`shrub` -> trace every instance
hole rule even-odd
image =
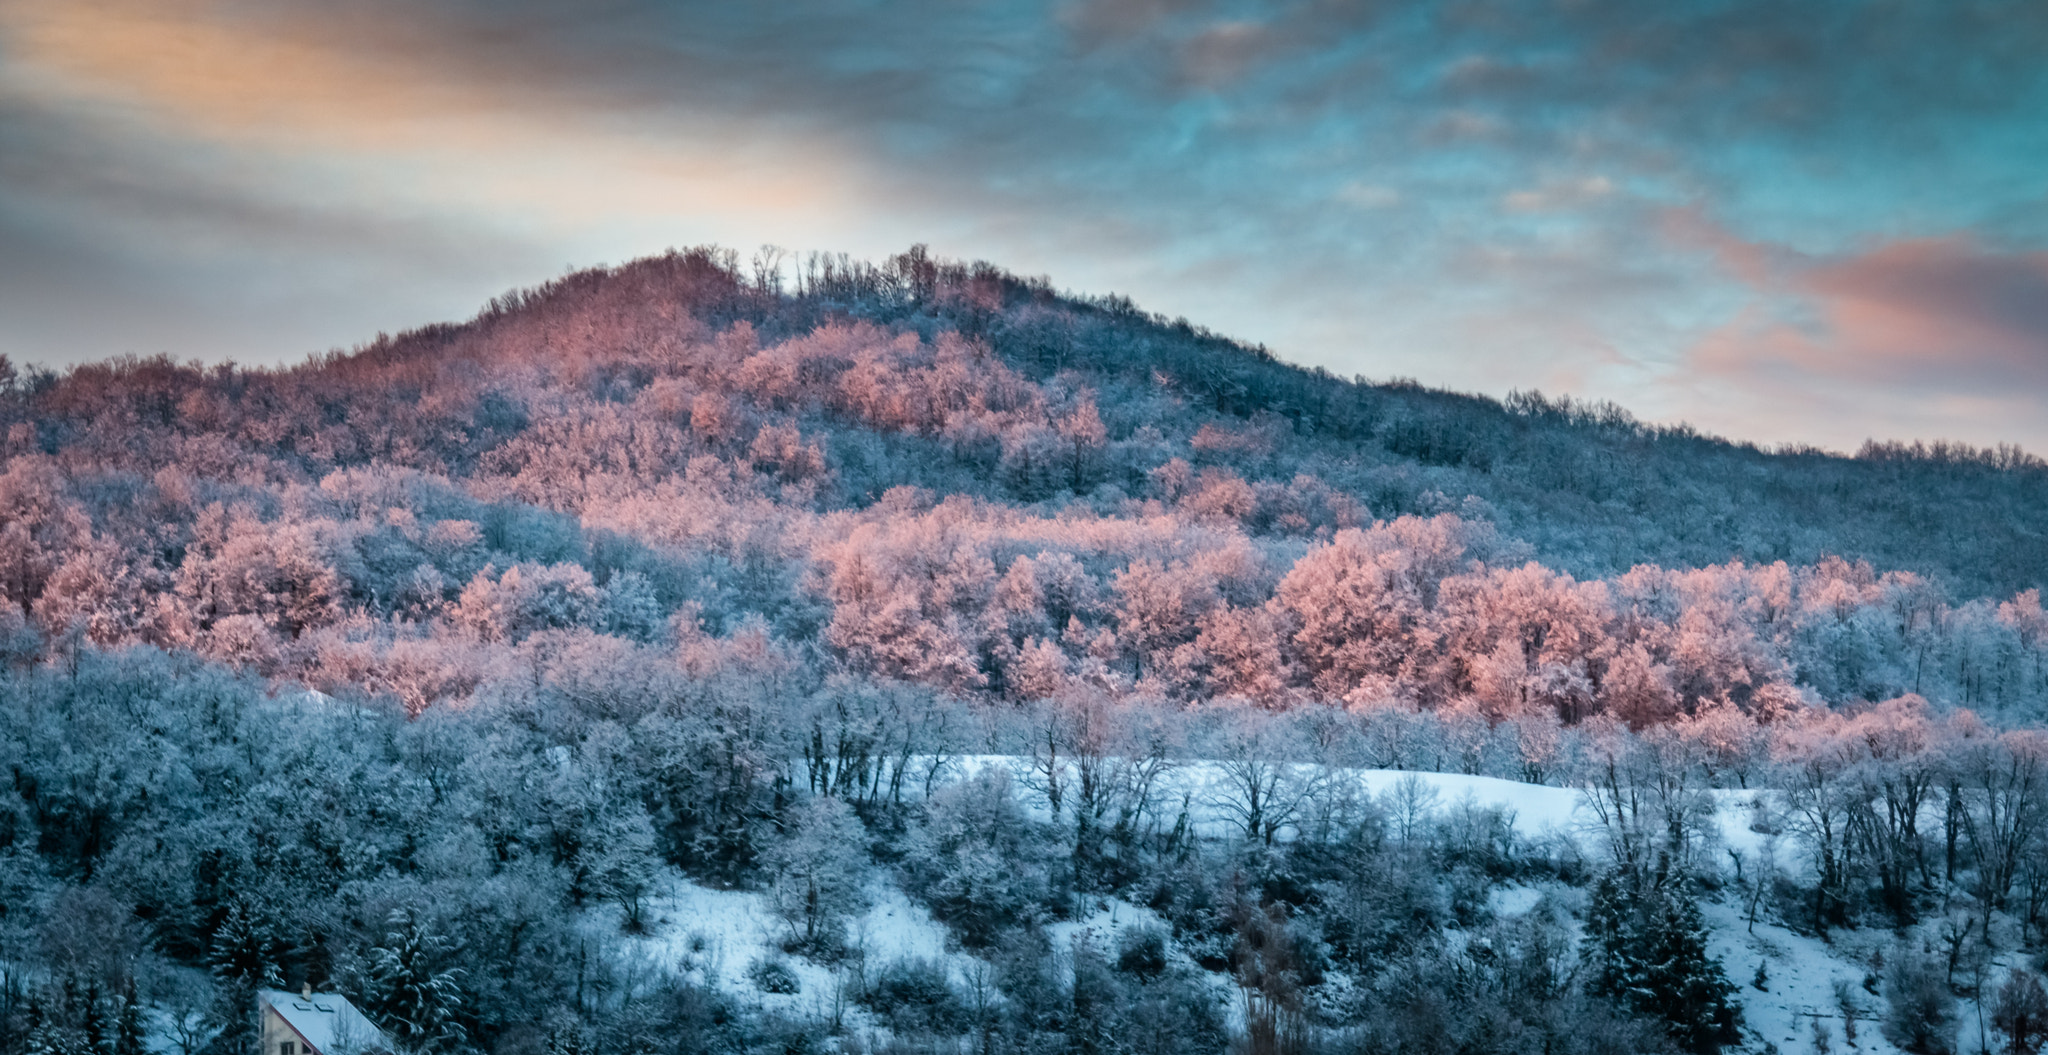
[[[953,988],[944,968],[931,960],[906,959],[889,964],[868,985],[861,999],[862,1004],[889,1022],[891,1029],[900,1034],[913,1033],[955,1034],[965,1030],[969,1021],[968,1009]]]
[[[1952,1055],[1956,1016],[1956,1002],[1946,983],[1943,966],[1933,958],[1902,948],[1890,958],[1884,984],[1887,1005],[1880,1028],[1886,1038],[1903,1050],[1920,1055]]]
[[[1141,925],[1124,930],[1118,935],[1116,968],[1120,971],[1134,976],[1142,980],[1149,981],[1159,976],[1167,966],[1167,935],[1163,929],[1155,925]]]
[[[2031,972],[2013,969],[2004,985],[1998,990],[1993,1005],[1993,1025],[2006,1038],[2008,1051],[2021,1055],[2032,1055],[2042,1050],[2044,1040],[2048,1040],[2048,992]]]
[[[764,958],[752,962],[747,975],[761,992],[773,994],[797,994],[801,988],[800,978],[787,963],[778,959]]]

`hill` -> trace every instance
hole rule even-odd
[[[128,360],[9,376],[0,412],[9,463],[0,485],[4,581],[25,638],[180,647],[343,694],[401,697],[412,712],[486,681],[487,657],[544,630],[574,629],[631,644],[758,627],[814,679],[840,672],[1013,698],[1047,694],[1074,680],[1148,697],[1472,701],[1492,715],[1549,707],[1566,723],[1602,710],[1652,722],[1721,699],[1749,711],[1771,694],[1842,702],[1915,692],[1962,705],[2031,709],[2043,698],[2039,587],[2048,569],[2048,466],[2018,450],[1872,443],[1855,457],[1757,448],[1637,421],[1618,408],[1522,393],[1500,401],[1396,383],[1345,381],[1115,299],[1059,295],[1047,282],[908,252],[879,265],[814,254],[785,274],[776,261],[699,249],[581,273],[496,299],[471,322],[430,327],[276,371]],[[389,669],[408,648],[457,656],[431,685]]]
[[[494,301],[482,314],[273,371],[130,360],[0,377],[0,1053],[129,1049],[246,1052],[258,989],[344,992],[410,1052],[1235,1051],[1711,1052],[1841,1036],[1870,1050],[1955,1051],[1969,1020],[2028,1044],[2048,999],[2030,967],[2048,928],[2048,736],[2048,616],[2041,604],[2044,466],[2021,452],[1872,445],[1856,456],[1760,450],[1532,394],[1503,401],[1323,376],[1185,324],[914,250],[878,266],[814,256],[785,290],[772,266],[699,249],[572,276]]]

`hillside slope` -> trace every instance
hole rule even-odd
[[[1126,305],[908,253],[879,268],[814,259],[790,292],[704,250],[578,275],[494,302],[482,315],[274,372],[130,361],[5,377],[0,439],[0,1054],[84,1050],[158,1022],[187,1050],[243,1050],[255,989],[310,984],[347,993],[419,1052],[992,1050],[1280,1051],[1285,1037],[1350,1050],[1598,1053],[1763,1049],[1861,1023],[1928,1052],[2041,990],[2025,959],[2048,932],[2048,736],[2048,615],[2039,595],[2044,468],[2014,451],[1872,449],[1857,458],[1765,452],[1529,396],[1503,402],[1325,377]]]
[[[1170,699],[1467,701],[1493,717],[1546,709],[1568,724],[1602,710],[1647,723],[1721,701],[1750,713],[1805,695],[1834,702],[1916,694],[1991,710],[2038,707],[2046,684],[2038,587],[2048,569],[2048,467],[2019,451],[1871,446],[1856,458],[1758,449],[1635,422],[1619,409],[1521,395],[1503,402],[1397,384],[1345,382],[1114,299],[1072,298],[988,266],[935,262],[916,249],[877,266],[814,256],[792,289],[714,249],[583,272],[495,300],[472,322],[428,328],[275,372],[132,360],[8,377],[0,408],[8,470],[0,477],[1,581],[30,652],[69,636],[182,648],[335,691],[401,699],[410,710],[468,694],[533,633],[577,629],[623,647],[759,627],[811,684],[836,673],[904,679],[944,691],[1041,698],[1070,683]]]
[[[826,504],[865,504],[898,483],[1015,502],[1049,498],[1065,484],[1146,492],[1143,474],[1174,455],[1272,482],[1313,473],[1381,517],[1442,512],[1469,495],[1483,499],[1508,534],[1531,541],[1542,561],[1581,577],[1616,574],[1638,563],[1693,566],[1729,561],[1812,563],[1830,554],[1934,577],[1968,598],[2041,586],[2048,571],[2048,465],[2017,449],[1873,442],[1852,458],[1812,449],[1767,450],[1635,420],[1622,408],[1519,393],[1501,401],[1396,382],[1349,381],[1292,365],[1186,322],[1148,315],[1122,299],[1069,296],[986,265],[932,261],[918,249],[881,264],[813,257],[789,292],[777,280],[745,275],[733,254],[700,249],[579,273],[497,299],[473,321],[418,330],[276,374],[181,368],[162,361],[118,362],[16,379],[0,422],[34,424],[34,438],[11,449],[125,446],[124,464],[165,454],[161,439],[203,434],[308,477],[375,461],[467,476],[480,457],[531,430],[535,384],[614,406],[634,402],[654,380],[682,373],[690,399],[708,390],[736,401],[818,412],[839,484],[820,493]],[[713,335],[762,347],[858,320],[893,334],[957,334],[1032,384],[1091,391],[1112,443],[1127,443],[1149,425],[1151,450],[1073,480],[990,473],[994,437],[949,435],[945,392],[898,393],[924,408],[833,405],[793,408],[751,379],[717,378],[715,362],[676,363],[682,349]],[[856,450],[877,443],[898,449],[879,465]],[[120,438],[92,433],[122,423]]]

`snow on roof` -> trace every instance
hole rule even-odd
[[[280,991],[264,990],[259,993],[262,1002],[278,1013],[319,1055],[357,1055],[369,1052],[395,1050],[389,1038],[345,997],[329,993],[314,993],[308,996]]]

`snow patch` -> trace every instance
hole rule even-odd
[[[1537,888],[1525,886],[1496,887],[1488,893],[1489,908],[1495,916],[1505,918],[1527,915],[1541,902],[1545,892]]]
[[[1436,792],[1429,811],[1439,814],[1462,803],[1512,811],[1515,830],[1524,837],[1569,832],[1584,826],[1578,789],[1523,783],[1494,777],[1406,770],[1333,769],[1303,763],[1284,766],[1299,783],[1323,778],[1351,782],[1358,791],[1385,801],[1405,779],[1418,779]],[[1202,838],[1223,839],[1239,832],[1227,807],[1232,787],[1228,767],[1215,761],[1194,761],[1177,764],[1159,777],[1151,801],[1152,816],[1170,826],[1185,801],[1192,830]],[[1027,758],[998,755],[978,755],[959,758],[959,772],[970,778],[989,767],[1009,769],[1019,788],[1022,806],[1042,823],[1051,820],[1048,800],[1041,790],[1044,778]],[[1283,841],[1293,838],[1291,827],[1278,834]],[[1071,768],[1064,778],[1071,784],[1077,777]]]
[[[1759,1044],[1774,1044],[1784,1051],[1804,1051],[1811,1046],[1816,1015],[1839,1046],[1862,1055],[1894,1055],[1898,1050],[1881,1035],[1878,1021],[1886,1006],[1883,998],[1866,990],[1862,984],[1870,968],[1856,949],[1829,944],[1759,919],[1752,934],[1746,917],[1739,905],[1702,900],[1699,907],[1709,930],[1709,952],[1721,960],[1743,1006],[1745,1029]],[[1836,982],[1846,983],[1857,1015],[1855,1044],[1847,1046],[1843,1014],[1836,996]],[[1762,991],[1752,984],[1758,963],[1764,964],[1768,978]]]
[[[1046,926],[1046,932],[1055,950],[1068,948],[1077,937],[1084,937],[1106,953],[1114,955],[1119,937],[1124,931],[1136,928],[1155,928],[1169,934],[1172,928],[1152,909],[1116,897],[1093,899],[1094,911],[1082,918],[1055,922]]]
[[[761,892],[713,889],[673,875],[664,894],[649,901],[646,933],[623,936],[628,948],[675,974],[780,1012],[825,1015],[834,1003],[845,980],[840,969],[782,952],[787,928]],[[895,885],[879,878],[870,889],[871,908],[846,924],[849,949],[863,957],[868,972],[905,959],[929,960],[947,969],[956,982],[965,979],[973,957],[948,948],[947,929]],[[763,993],[748,972],[761,960],[782,963],[799,980],[797,993]],[[615,907],[594,910],[589,925],[617,930],[623,918]]]

